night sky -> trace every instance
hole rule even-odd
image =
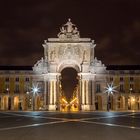
[[[42,45],[43,41],[49,37],[57,37],[60,26],[66,23],[68,18],[71,18],[73,23],[76,24],[80,32],[81,37],[88,37],[94,39],[97,45],[95,54],[97,58],[101,60],[105,65],[112,64],[140,64],[140,0],[37,0],[1,0],[0,3],[0,65],[32,65],[43,56],[43,49]]]

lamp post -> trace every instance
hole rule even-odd
[[[110,86],[109,91],[107,94],[107,109],[109,112],[110,108],[110,94],[114,95],[113,94],[112,89]]]
[[[32,98],[33,96],[33,111],[35,111],[35,96],[39,91],[38,85],[33,85],[33,88],[32,86],[31,91],[33,95]]]
[[[118,92],[115,90],[117,87],[118,86],[114,86],[113,83],[109,84],[107,82],[107,86],[105,88],[105,93],[107,93],[107,111],[111,110],[110,109],[110,100],[109,99],[111,93],[113,96],[113,92]]]
[[[128,90],[130,91],[129,96],[130,101],[129,99],[129,104],[128,109],[130,109],[131,111],[132,107],[132,93],[133,89],[131,88]]]
[[[8,95],[8,110],[12,109],[11,108],[11,104],[9,90],[10,92],[9,88],[6,88],[6,91]]]

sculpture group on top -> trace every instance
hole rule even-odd
[[[58,34],[58,38],[63,39],[72,39],[70,38],[75,39],[80,38],[80,34],[77,27],[76,28],[75,24],[72,23],[70,18],[69,20],[68,18],[68,22],[65,24],[60,28],[60,32]]]
[[[76,26],[76,25],[71,22],[71,19],[68,19],[67,23],[63,25],[60,29],[60,33],[58,35],[59,38],[52,38],[49,40],[51,40],[48,44],[46,40],[44,45],[43,43],[43,47],[47,49],[44,50],[47,50],[45,54],[44,59],[43,58],[36,63],[33,68],[33,70],[35,73],[42,74],[48,73],[49,70],[52,70],[54,73],[58,69],[60,64],[62,63],[66,65],[72,63],[78,64],[79,65],[83,65],[84,68],[85,66],[87,70],[85,71],[89,71],[92,73],[106,73],[106,68],[103,63],[95,58],[94,57],[94,49],[96,45],[94,42],[94,40],[91,41],[90,39],[86,38],[85,37],[83,42],[83,38],[80,38],[79,32]],[[77,39],[79,44],[71,44],[71,40],[73,43],[73,40],[77,42]],[[58,43],[59,42],[64,41],[67,42],[68,40],[68,44]],[[52,44],[52,40],[51,39],[53,39],[54,42]],[[86,45],[85,43],[84,41],[86,41]],[[55,41],[57,40],[58,41],[58,42]],[[79,41],[80,39],[80,43]]]

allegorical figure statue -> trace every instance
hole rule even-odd
[[[73,31],[73,26],[75,26],[71,21],[71,19],[69,18],[67,23],[64,25],[67,26],[67,32],[70,33]]]
[[[71,21],[71,19],[68,19],[68,22],[61,27],[63,28],[60,28],[60,32],[58,33],[58,37],[62,39],[73,38],[79,38],[80,36],[78,29]]]
[[[50,59],[53,61],[55,57],[55,51],[53,51],[55,50],[51,51],[50,55]]]
[[[75,27],[73,31],[73,34],[78,37],[80,36],[79,32],[77,27]]]
[[[86,61],[87,60],[86,56],[87,58],[87,54],[85,50],[84,49],[83,56],[83,61]]]

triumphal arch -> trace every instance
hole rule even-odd
[[[96,45],[92,39],[88,38],[81,38],[80,33],[76,25],[72,23],[70,19],[68,19],[67,23],[62,26],[59,33],[58,32],[57,38],[49,38],[45,40],[43,45],[44,49],[44,56],[34,65],[33,70],[35,74],[34,79],[33,78],[34,83],[38,83],[42,89],[43,95],[44,105],[47,110],[51,110],[56,111],[54,110],[67,111],[76,111],[81,110],[86,111],[95,109],[95,81],[97,84],[98,80],[103,86],[106,82],[106,77],[105,79],[106,68],[94,55],[94,50]]]

